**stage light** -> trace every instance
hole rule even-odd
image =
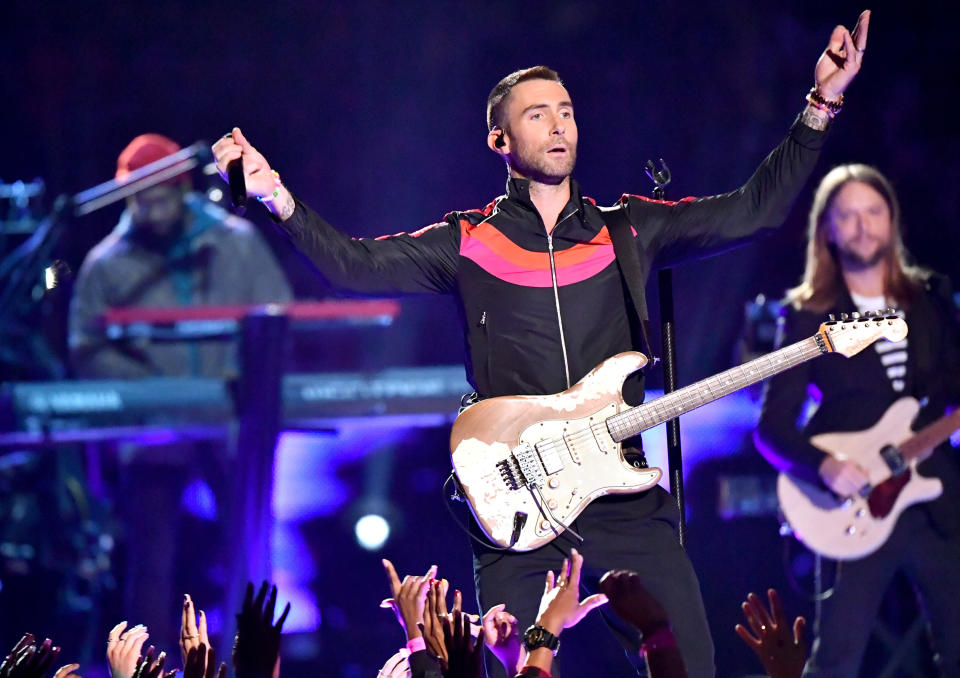
[[[383,516],[376,514],[368,514],[359,518],[356,523],[354,531],[358,542],[364,549],[371,551],[375,551],[381,548],[388,538],[390,533],[390,527],[388,522]]]

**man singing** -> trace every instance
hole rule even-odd
[[[572,98],[554,71],[539,65],[509,74],[494,87],[487,101],[487,146],[505,161],[508,173],[506,192],[482,209],[450,213],[441,221],[413,233],[372,240],[354,240],[335,229],[289,192],[267,161],[236,128],[213,146],[221,175],[230,161],[241,158],[249,194],[261,199],[283,229],[333,286],[371,295],[442,293],[454,294],[464,335],[467,375],[479,398],[504,395],[549,394],[565,390],[607,357],[639,348],[631,335],[631,308],[603,214],[571,177],[576,161],[578,133]],[[678,510],[669,495],[657,486],[640,494],[598,498],[570,526],[583,540],[582,544],[568,531],[542,548],[521,554],[474,546],[475,576],[482,610],[503,602],[524,628],[535,620],[545,572],[575,546],[584,556],[583,587],[595,593],[599,575],[611,568],[637,570],[651,593],[665,607],[691,677],[713,676],[713,650],[696,576],[677,536]],[[843,93],[861,67],[870,13],[863,13],[853,33],[838,25],[817,65],[809,103],[783,140],[739,191],[667,204],[627,194],[619,202],[632,226],[644,276],[652,269],[715,254],[779,225],[812,170],[831,118],[840,108]],[[605,611],[607,623],[636,662],[641,640],[630,626]],[[541,642],[550,643],[550,634],[536,633]],[[633,458],[642,464],[642,453],[636,448]]]

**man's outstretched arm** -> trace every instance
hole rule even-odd
[[[226,180],[228,163],[238,159],[242,162],[248,196],[258,198],[302,253],[309,258],[320,274],[339,290],[374,295],[433,293],[449,292],[454,288],[459,246],[459,225],[449,221],[433,225],[411,234],[402,233],[384,238],[368,239],[352,239],[332,226],[299,200],[283,185],[265,157],[248,141],[238,127],[214,143],[213,150],[219,172]]]

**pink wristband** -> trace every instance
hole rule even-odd
[[[651,635],[644,637],[641,646],[641,653],[645,654],[654,650],[678,647],[672,631],[668,625],[659,629]]]
[[[408,640],[406,644],[406,648],[412,653],[419,651],[422,651],[426,649],[425,642],[423,636],[414,638]]]

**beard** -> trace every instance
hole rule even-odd
[[[843,268],[855,271],[864,270],[872,268],[888,257],[892,249],[891,242],[880,242],[872,254],[866,256],[859,253],[848,247],[836,246],[837,255]]]
[[[513,168],[523,176],[540,183],[549,184],[558,184],[571,175],[576,162],[576,145],[562,144],[568,149],[566,153],[549,154],[547,150],[560,145],[555,141],[550,142],[533,149],[517,142],[514,152],[511,157]]]

